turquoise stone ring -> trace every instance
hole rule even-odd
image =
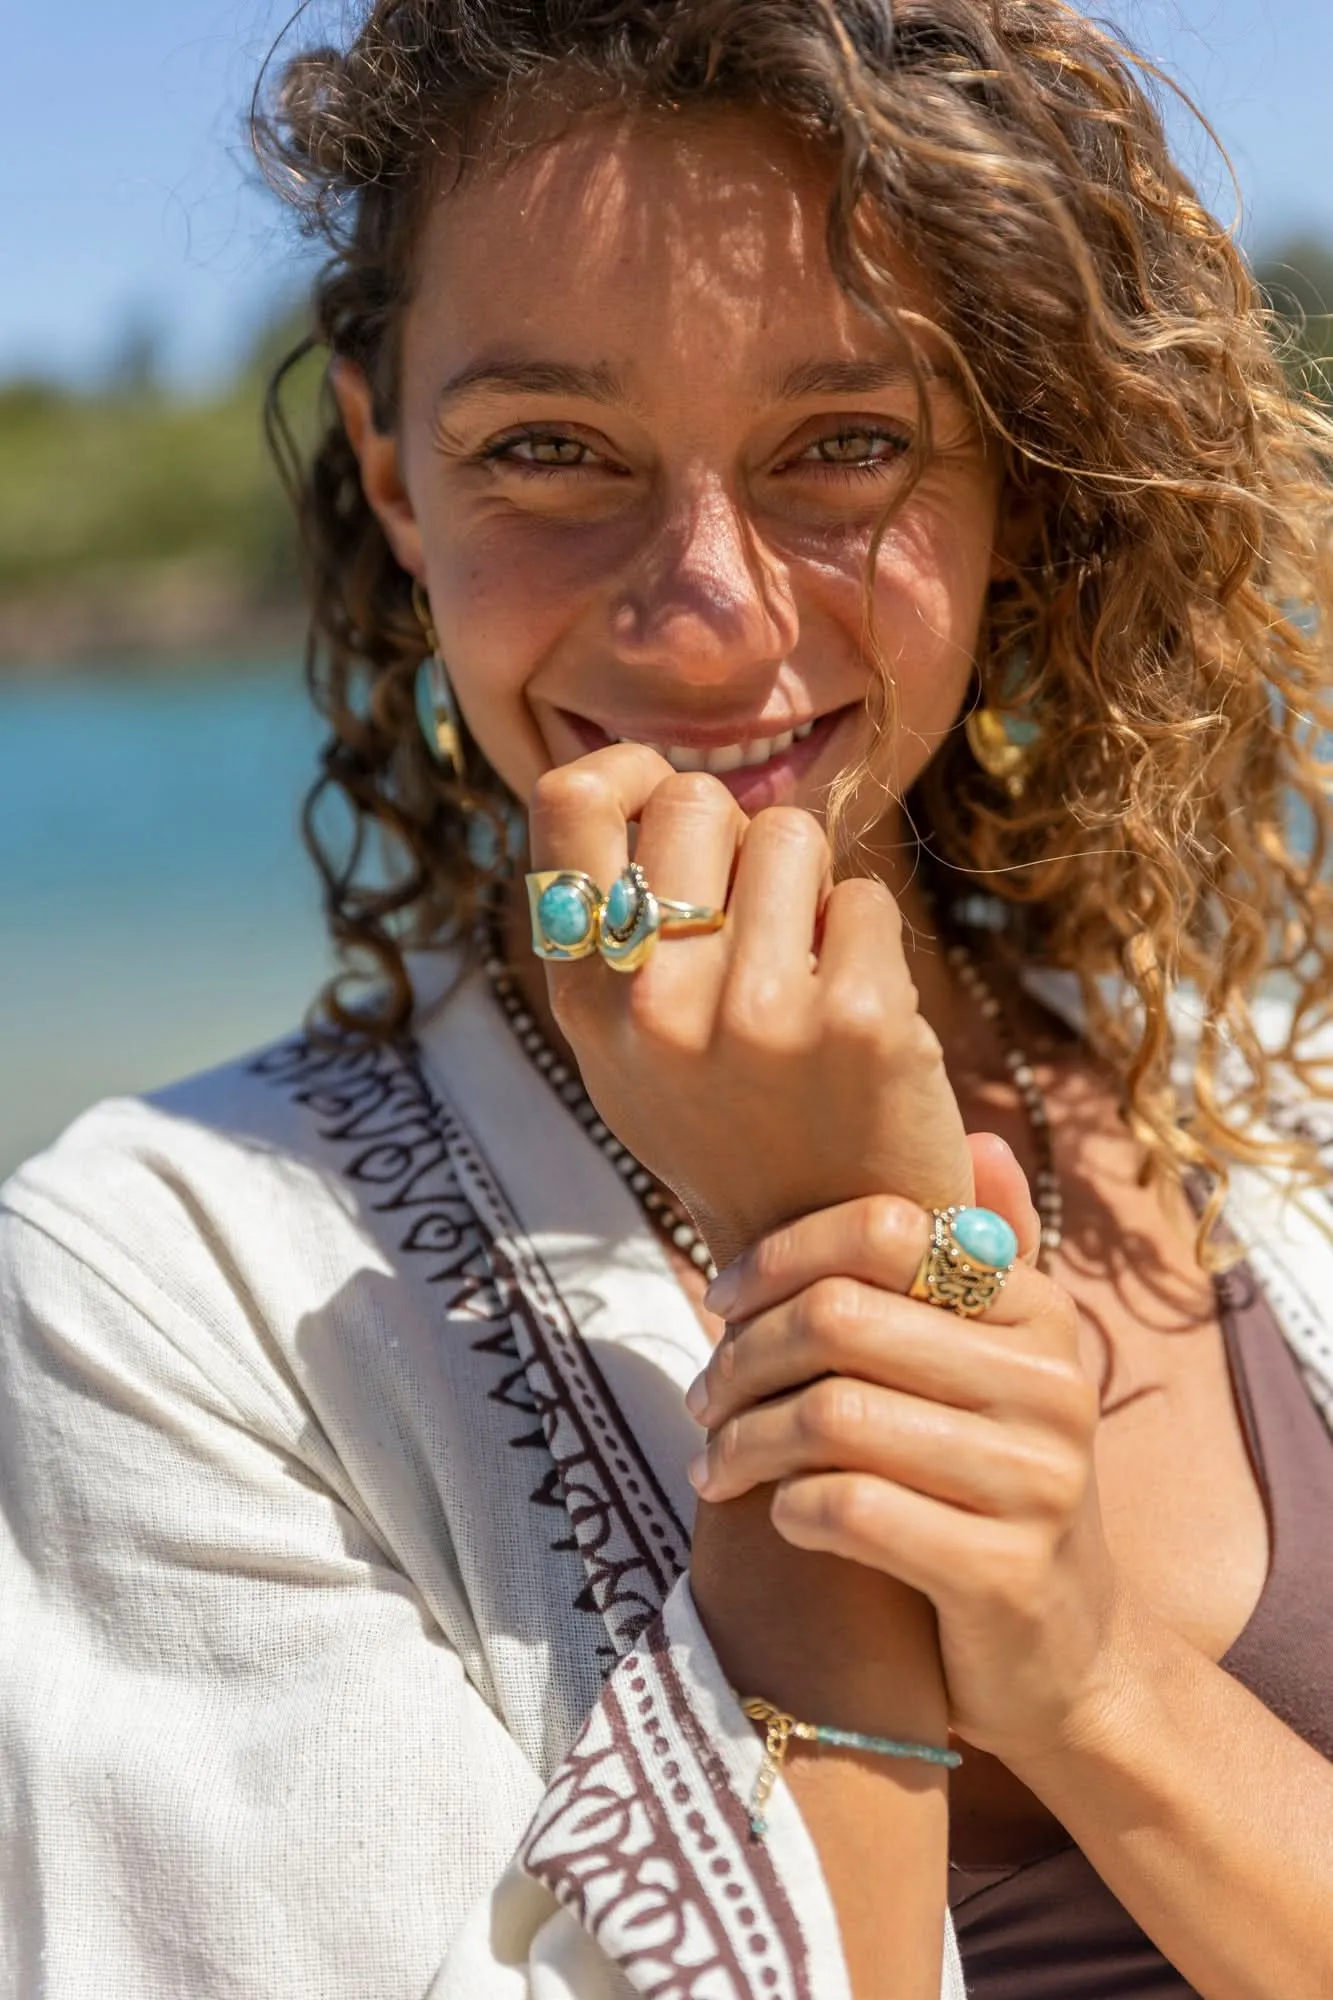
[[[1014,1230],[1003,1218],[986,1208],[954,1207],[932,1211],[932,1237],[908,1293],[966,1318],[979,1315],[993,1303],[1018,1257],[1018,1242]]]
[[[726,920],[724,910],[655,897],[642,868],[632,862],[617,878],[605,898],[591,875],[579,870],[546,870],[526,875],[534,954],[545,961],[562,962],[584,958],[598,952],[612,969],[628,974],[648,962],[660,936],[683,937],[708,934],[721,928]]]
[[[970,1207],[955,1210],[952,1215],[951,1230],[953,1241],[968,1259],[979,1266],[1007,1272],[1013,1265],[1018,1255],[1018,1242],[1015,1232],[1005,1220],[989,1209]]]
[[[616,972],[629,973],[639,970],[653,954],[659,937],[684,937],[709,934],[721,928],[725,921],[724,910],[661,898],[652,892],[642,866],[632,862],[612,885],[602,905],[599,918],[599,948],[606,963]]]
[[[581,871],[558,870],[533,872],[526,876],[534,952],[539,958],[553,962],[568,961],[590,956],[598,950],[601,891],[591,877]]]

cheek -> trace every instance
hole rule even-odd
[[[917,720],[926,727],[932,714],[952,718],[963,698],[972,674],[989,583],[992,540],[986,526],[960,517],[958,510],[915,507],[890,529],[882,547],[876,574],[876,613],[881,645],[897,676],[901,701],[919,711]]]
[[[528,705],[528,689],[566,637],[587,589],[586,580],[571,570],[572,541],[555,552],[529,530],[516,537],[511,523],[489,523],[466,534],[450,533],[448,526],[426,538],[426,567],[442,652],[459,705],[471,731],[492,765],[519,798],[525,799],[550,760]]]

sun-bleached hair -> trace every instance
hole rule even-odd
[[[827,246],[838,282],[887,327],[903,323],[893,255],[910,258],[1004,468],[1005,506],[1034,523],[1031,545],[992,586],[978,655],[975,696],[1036,732],[1021,798],[985,774],[956,729],[906,800],[906,821],[944,894],[979,892],[1003,915],[1004,949],[1079,976],[1093,1044],[1121,1080],[1125,1113],[1151,1171],[1208,1170],[1217,1204],[1236,1160],[1283,1161],[1307,1176],[1321,1172],[1309,1137],[1264,1138],[1255,1122],[1290,1085],[1326,1094],[1300,1054],[1330,994],[1329,804],[1320,743],[1330,724],[1329,422],[1284,376],[1264,301],[1228,230],[1207,212],[1168,152],[1150,67],[1063,0],[374,0],[341,46],[307,46],[272,63],[256,100],[254,138],[269,178],[327,243],[310,340],[365,370],[381,429],[397,419],[400,332],[426,203],[471,173],[486,171],[535,105],[634,112],[738,105],[776,114],[826,152],[835,167]],[[279,373],[270,424],[301,518],[311,591],[310,684],[331,731],[306,821],[335,939],[348,959],[383,976],[377,1003],[348,1009],[335,982],[324,1008],[342,1027],[384,1038],[404,1030],[413,1004],[402,951],[468,927],[479,879],[467,822],[504,788],[468,738],[469,794],[433,766],[418,734],[413,688],[423,645],[408,586],[362,493],[356,460],[330,395],[314,454],[298,457],[281,420]],[[1185,987],[1203,1024],[1186,1102],[1171,1080],[1180,1034],[1169,1001]],[[1277,977],[1295,1001],[1289,1033],[1265,1048],[1255,1026],[1260,982]],[[839,786],[832,821],[841,838],[877,773],[875,753]],[[323,818],[331,795],[351,810],[351,839],[335,843]],[[375,830],[392,864],[368,873],[365,835]],[[883,676],[877,694],[888,738],[893,690]]]

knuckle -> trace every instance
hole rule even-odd
[[[734,975],[725,986],[718,1008],[718,1029],[723,1040],[730,1045],[779,1054],[792,1053],[796,1041],[790,995],[782,978],[760,967],[750,966]]]
[[[903,1054],[915,1070],[943,1065],[943,1048],[936,1033],[919,1009],[915,989],[911,991],[912,1010],[903,1023]]]
[[[1047,1281],[1049,1294],[1043,1311],[1060,1350],[1070,1358],[1077,1360],[1081,1322],[1079,1311],[1071,1295],[1062,1287]]]
[[[538,778],[531,797],[531,811],[544,819],[561,819],[586,813],[603,805],[607,796],[606,781],[579,763],[552,767]]]
[[[688,1056],[701,1055],[706,1052],[711,1036],[707,1020],[687,998],[682,997],[676,984],[653,976],[659,968],[645,967],[628,982],[629,990],[625,1003],[626,1017],[638,1042],[650,1044],[658,1053]]]
[[[660,810],[664,806],[672,808],[683,807],[689,809],[722,810],[729,816],[733,808],[732,796],[718,778],[706,772],[673,772],[663,779],[654,791],[645,811],[645,817]]]
[[[864,1420],[865,1396],[860,1384],[844,1378],[831,1377],[810,1386],[798,1399],[796,1415],[800,1433],[807,1443],[817,1446],[828,1446],[858,1429]]]
[[[843,973],[826,988],[824,1007],[827,1026],[842,1041],[879,1046],[888,1042],[890,1017],[884,990],[876,981],[856,973]]]
[[[800,1315],[803,1332],[809,1345],[822,1359],[833,1360],[845,1352],[849,1331],[857,1325],[861,1316],[862,1304],[860,1288],[853,1279],[838,1275],[814,1281],[803,1296]]]
[[[900,906],[886,885],[875,877],[846,877],[834,886],[829,901],[835,900],[855,916],[858,922],[872,922],[881,929],[888,925],[896,936],[901,934],[903,920]]]
[[[902,1200],[891,1196],[873,1196],[859,1204],[857,1223],[860,1252],[872,1269],[896,1268],[907,1254],[911,1256],[914,1268],[920,1253],[916,1241],[922,1230],[922,1211]]]
[[[813,850],[828,853],[827,838],[818,820],[809,812],[801,808],[789,806],[781,807],[766,807],[754,816],[748,837],[783,844],[803,852]]]
[[[1047,1451],[1030,1460],[1028,1466],[1028,1483],[1033,1505],[1040,1515],[1053,1519],[1067,1519],[1078,1507],[1086,1485],[1087,1469],[1085,1462],[1076,1454],[1063,1451]]]
[[[852,1474],[830,1482],[823,1497],[821,1510],[826,1525],[837,1538],[855,1541],[869,1540],[873,1537],[876,1517],[876,1485],[871,1477]]]

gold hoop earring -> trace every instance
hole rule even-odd
[[[1023,797],[1035,758],[1035,746],[1039,732],[1033,723],[1009,724],[1001,711],[983,704],[970,711],[964,721],[965,735],[974,759],[986,774],[997,781],[1015,803]],[[1010,733],[1011,726],[1025,732],[1022,738]]]
[[[420,582],[414,578],[411,593],[413,610],[421,627],[427,654],[418,675],[417,699],[418,715],[427,744],[433,755],[455,781],[464,783],[464,770],[461,719],[447,671],[441,656],[438,635],[431,616],[428,598]]]

